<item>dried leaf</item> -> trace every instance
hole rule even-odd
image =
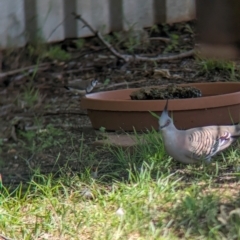
[[[16,135],[16,130],[15,126],[12,126],[11,131],[11,136],[16,142],[18,139]]]
[[[166,78],[170,78],[171,76],[171,75],[168,69],[154,69],[154,76],[160,76]]]

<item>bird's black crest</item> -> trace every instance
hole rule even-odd
[[[167,98],[166,104],[164,108],[164,111],[168,111],[168,100]]]

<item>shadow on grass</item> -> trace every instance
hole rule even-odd
[[[174,208],[171,213],[174,220],[172,227],[177,234],[182,237],[186,237],[193,236],[197,237],[199,235],[208,239],[240,239],[240,234],[239,230],[240,228],[240,195],[238,192],[237,196],[233,196],[227,200],[222,198],[222,197],[218,192],[212,193],[203,194],[202,191],[199,191],[199,188],[195,188],[192,192],[186,191],[186,195]]]
[[[213,239],[225,238],[230,239],[238,239],[240,235],[238,230],[240,226],[238,205],[240,204],[240,196],[237,190],[232,194],[230,187],[232,182],[238,182],[238,175],[233,175],[231,181],[222,181],[228,170],[231,175],[238,165],[239,153],[230,149],[224,157],[217,158],[213,164],[183,165],[173,160],[165,153],[160,134],[154,131],[144,135],[137,135],[139,143],[132,151],[121,148],[113,148],[107,145],[97,148],[86,143],[84,135],[66,136],[50,128],[51,134],[46,133],[36,140],[30,149],[31,154],[36,153],[36,149],[41,149],[38,154],[44,154],[55,159],[46,173],[39,164],[39,168],[33,168],[29,161],[30,174],[29,179],[16,187],[8,188],[5,184],[2,188],[3,201],[8,201],[9,196],[21,196],[21,201],[29,196],[36,196],[58,197],[62,194],[66,198],[73,195],[82,203],[86,201],[103,201],[104,204],[123,205],[128,211],[129,217],[136,217],[144,226],[150,222],[160,232],[167,228],[179,237],[197,237],[201,236]],[[224,184],[231,197],[222,196],[222,188]],[[36,148],[44,142],[48,145],[45,149]],[[55,138],[51,137],[55,131]],[[63,138],[67,141],[58,141]],[[58,147],[53,148],[53,144]]]
[[[130,150],[125,148],[118,148],[107,145],[99,147],[94,147],[90,142],[99,137],[93,130],[89,138],[89,133],[79,136],[79,132],[72,132],[66,133],[50,126],[44,131],[40,133],[29,132],[22,137],[18,155],[16,161],[20,166],[19,170],[12,169],[10,165],[6,172],[2,171],[4,184],[9,183],[29,182],[34,173],[51,174],[57,177],[62,174],[77,173],[81,179],[93,178],[99,181],[107,183],[114,181],[127,181],[133,176],[137,179],[147,168],[153,180],[162,175],[166,176],[173,173],[187,183],[191,181],[208,181],[214,179],[219,181],[219,176],[227,171],[232,171],[232,167],[238,160],[239,154],[234,152],[233,161],[223,160],[220,165],[217,159],[213,165],[199,164],[201,165],[184,165],[172,160],[165,152],[160,134],[154,130],[150,131],[146,134],[139,134],[135,133],[138,143],[136,147]],[[5,162],[8,163],[8,158]]]

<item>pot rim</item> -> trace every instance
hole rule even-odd
[[[126,89],[116,90],[111,91],[101,92],[89,94],[82,99],[81,106],[84,109],[92,110],[109,111],[162,111],[166,103],[166,100],[141,100],[121,99],[114,99],[106,97],[114,93],[119,94],[122,92],[132,92],[141,88],[130,88]],[[236,105],[240,103],[240,91],[236,91],[236,92],[217,95],[201,97],[197,98],[179,99],[170,99],[168,106],[169,111],[193,110],[198,109],[216,108],[219,107],[232,105]],[[240,83],[236,82],[218,82],[214,83],[198,83],[176,84],[179,86],[195,86],[195,87],[207,85],[212,86],[217,84],[220,85],[234,85],[240,85]],[[149,86],[152,87],[157,87],[155,86]],[[164,85],[160,87],[161,89]],[[98,98],[103,96],[103,98]]]

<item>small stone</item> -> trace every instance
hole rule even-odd
[[[90,199],[90,200],[94,198],[94,196],[91,191],[87,188],[84,188],[81,193],[82,193],[82,196],[86,199]]]
[[[12,153],[16,153],[16,149],[9,149],[7,153],[11,154]]]
[[[121,208],[120,208],[116,211],[116,215],[121,216],[125,215],[124,214],[124,210]]]
[[[170,78],[171,76],[171,75],[168,69],[155,69],[154,72],[154,76],[160,76],[166,78]]]
[[[141,139],[136,139],[136,137],[132,135],[123,135],[111,134],[105,133],[105,135],[106,139],[98,140],[92,143],[94,147],[99,146],[103,146],[108,145],[112,147],[120,147],[132,152],[136,146],[140,143],[144,143],[144,140],[140,138]]]
[[[91,172],[91,176],[93,179],[97,179],[98,177],[98,171],[93,171],[95,172]]]

